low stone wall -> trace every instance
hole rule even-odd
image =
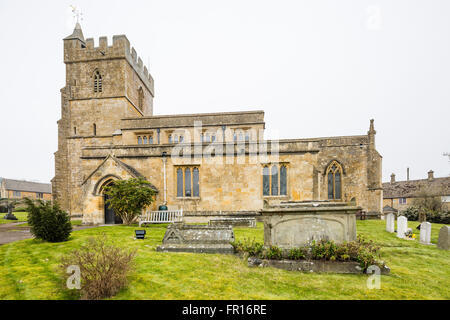
[[[350,262],[334,261],[312,260],[273,260],[261,259],[250,257],[248,260],[248,267],[271,267],[291,271],[311,272],[322,273],[356,274],[360,274],[364,273],[358,262],[348,261]],[[381,274],[389,274],[390,270],[388,267],[380,268]]]
[[[209,221],[209,225],[212,226],[226,226],[239,227],[243,227],[256,228],[256,219],[254,218],[214,218]]]

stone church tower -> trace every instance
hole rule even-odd
[[[79,202],[80,194],[76,191],[83,178],[80,165],[81,147],[88,145],[108,145],[112,143],[111,137],[120,127],[121,118],[151,116],[153,112],[154,81],[133,47],[130,51],[130,43],[125,35],[114,36],[112,45],[108,46],[107,37],[100,37],[98,47],[94,47],[94,39],[84,39],[81,27],[78,22],[72,34],[64,39],[64,62],[66,66],[66,85],[61,90],[61,118],[58,122],[58,150],[55,154],[55,176],[52,182],[54,192],[53,197],[61,206],[65,210],[72,212],[80,211],[72,207]]]

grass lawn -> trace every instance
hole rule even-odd
[[[155,251],[156,246],[161,243],[166,226],[157,224],[148,228],[146,240],[133,240],[135,227],[115,226],[89,229],[73,232],[70,241],[56,244],[46,243],[31,239],[0,246],[0,299],[70,299],[73,295],[67,290],[61,290],[61,281],[56,271],[60,257],[86,241],[88,237],[104,233],[116,243],[121,246],[137,249],[136,270],[131,276],[128,288],[121,291],[114,299],[450,299],[450,252],[438,249],[434,246],[421,245],[416,241],[399,240],[396,236],[385,231],[385,221],[357,221],[358,233],[366,236],[382,246],[382,257],[391,269],[391,275],[381,276],[381,289],[369,290],[366,285],[367,275],[313,274],[287,271],[269,268],[248,268],[246,262],[235,256],[227,255],[194,254],[184,253],[159,253]],[[260,222],[257,229],[235,228],[236,239],[253,238],[263,241],[263,226]],[[440,225],[432,224],[432,241],[436,242]],[[410,221],[409,226],[415,228],[416,223]]]
[[[7,224],[17,222],[23,222],[27,221],[27,217],[28,213],[26,212],[13,212],[13,214],[19,219],[17,220],[9,220],[3,219],[4,217],[7,213],[0,213],[0,224]]]

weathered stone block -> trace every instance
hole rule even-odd
[[[337,243],[356,240],[356,212],[362,208],[355,206],[351,206],[345,203],[325,202],[312,202],[308,203],[290,203],[282,204],[277,207],[266,208],[261,211],[264,219],[264,242],[267,247],[273,245],[283,248],[288,248],[304,246],[310,243],[314,240],[331,240]]]
[[[440,230],[439,234],[438,243],[438,248],[446,250],[449,250],[450,248],[450,227],[448,226],[443,226]]]
[[[234,233],[231,226],[218,226],[196,225],[188,225],[181,223],[174,223],[167,228],[162,245],[157,247],[157,251],[164,252],[182,252],[205,253],[212,253],[233,254],[234,252],[234,247],[229,243],[234,241]]]
[[[256,228],[256,219],[254,218],[214,218],[209,221],[209,225],[212,226],[226,226],[239,227],[243,227]]]

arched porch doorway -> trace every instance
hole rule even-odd
[[[104,202],[104,214],[105,224],[122,224],[123,222],[122,220],[114,211],[109,205],[107,201],[110,197],[104,192],[104,188],[108,186],[110,186],[114,184],[114,180],[108,180],[108,181],[104,183],[101,189]]]

